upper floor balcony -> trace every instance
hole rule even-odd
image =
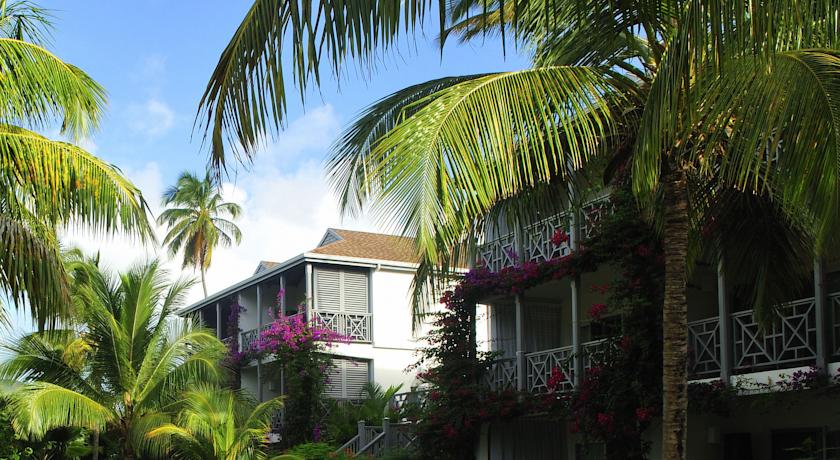
[[[516,228],[478,246],[477,253],[477,263],[495,272],[525,262],[542,262],[560,256],[568,255],[571,251],[573,242],[570,240],[558,245],[551,240],[557,232],[561,231],[573,238],[584,240],[594,235],[602,218],[615,210],[609,194],[587,202],[581,206],[579,212],[567,211],[546,218],[520,229]],[[575,224],[578,219],[579,225]]]

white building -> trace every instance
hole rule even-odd
[[[769,384],[799,371],[817,367],[834,377],[840,368],[840,256],[814,260],[813,280],[803,292],[790,291],[789,302],[779,307],[770,330],[762,331],[750,305],[738,300],[728,285],[731,276],[717,260],[704,261],[694,270],[688,289],[690,380],[720,379],[732,385]],[[546,392],[553,367],[561,367],[566,377],[562,387],[571,391],[607,341],[621,331],[621,316],[614,313],[595,323],[586,315],[591,304],[604,301],[603,294],[588,288],[613,282],[621,269],[607,264],[576,279],[549,280],[517,295],[483,297],[489,318],[483,331],[491,349],[501,354],[488,374],[488,384],[495,389],[511,389],[538,394]],[[835,399],[803,391],[794,402],[758,405],[743,404],[748,409],[725,415],[689,413],[687,455],[688,459],[754,459],[837,458],[840,453],[840,412]],[[569,211],[521,228],[495,233],[479,250],[480,263],[495,272],[527,261],[539,263],[569,253],[574,245],[591,235],[604,215],[613,209],[608,196],[585,204],[579,211]],[[484,425],[476,458],[496,460],[523,459],[604,459],[603,446],[584,446],[582,436],[570,432],[566,422],[537,416]],[[656,423],[645,433],[651,444],[650,459],[661,458],[660,425]],[[555,245],[550,240],[557,229],[563,229],[572,236],[569,244]],[[804,456],[799,447],[812,440],[818,456]],[[745,394],[740,398],[758,398]]]
[[[208,327],[215,328],[220,339],[239,341],[240,349],[245,349],[271,321],[271,312],[277,310],[284,315],[302,314],[308,319],[317,319],[337,331],[351,338],[351,342],[334,346],[331,350],[335,363],[326,394],[331,398],[350,400],[361,398],[364,385],[373,381],[384,387],[402,385],[405,392],[415,383],[415,375],[405,369],[416,361],[415,351],[420,334],[413,334],[410,301],[411,284],[416,266],[412,239],[389,235],[334,229],[329,228],[316,248],[280,263],[263,261],[252,276],[183,309],[181,315],[198,315]],[[262,401],[283,394],[280,376],[268,375],[268,367],[254,361],[241,369],[241,387],[248,390]],[[231,330],[231,306],[237,304],[244,308],[239,315],[238,331]]]

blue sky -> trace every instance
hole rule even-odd
[[[206,151],[201,149],[199,132],[191,141],[193,121],[201,94],[220,53],[250,5],[249,1],[193,0],[142,0],[134,2],[91,0],[73,2],[54,0],[40,3],[54,12],[57,25],[51,49],[61,58],[82,68],[107,89],[109,104],[105,122],[93,138],[83,143],[93,152],[124,170],[143,190],[156,212],[161,191],[184,169],[199,171],[206,165]],[[339,131],[362,107],[402,87],[442,76],[524,68],[529,61],[510,49],[505,57],[497,40],[448,46],[441,60],[431,27],[427,36],[400,53],[384,58],[382,68],[368,78],[350,67],[339,88],[333,79],[325,81],[320,93],[313,93],[304,108],[295,98],[289,108],[289,129],[270,142],[250,171],[240,170],[224,188],[227,197],[244,205],[246,211],[240,223],[245,237],[240,248],[218,251],[208,277],[209,291],[215,291],[249,275],[259,259],[282,260],[313,247],[327,226],[376,230],[376,224],[363,218],[356,221],[341,221],[332,195],[324,183],[322,162]],[[140,248],[136,243],[119,238],[103,241],[99,236],[73,233],[65,239],[88,250],[101,250],[103,258],[117,269],[144,257],[165,256],[154,248]],[[196,288],[190,300],[200,297]],[[175,271],[180,264],[169,264]]]

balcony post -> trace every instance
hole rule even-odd
[[[261,286],[258,282],[256,286],[256,298],[258,322],[257,337],[258,337],[262,330],[263,320],[262,310],[263,312],[261,293]],[[261,403],[264,399],[261,358],[258,357],[257,362],[258,397]]]
[[[514,228],[514,244],[516,255],[514,262],[514,264],[522,265],[526,260],[524,243],[523,234],[523,228],[520,221],[517,218],[517,222]]]
[[[524,316],[521,296],[516,294],[515,299],[516,352],[516,388],[520,391],[525,391],[527,387],[525,357],[524,334]]]
[[[727,290],[724,266],[724,259],[722,254],[718,254],[717,267],[717,290],[718,312],[718,323],[720,346],[720,376],[722,381],[729,386],[731,374],[732,345],[730,328],[731,314],[730,304]]]
[[[306,297],[304,320],[309,321],[311,318],[311,311],[313,307],[313,294],[314,296],[313,287],[313,269],[311,263],[307,263],[305,266]]]
[[[816,367],[827,372],[827,357],[826,350],[827,338],[826,329],[827,331],[826,313],[827,297],[824,282],[824,268],[822,258],[818,256],[814,259],[813,271],[815,310],[816,332]]]
[[[391,437],[392,437],[389,417],[383,417],[382,426],[385,442],[386,449],[390,449],[393,445]]]
[[[577,387],[580,382],[582,371],[582,361],[579,331],[580,331],[579,304],[579,294],[580,276],[576,275],[570,280],[571,298],[570,296],[571,316],[571,326],[572,330],[571,334],[572,346],[572,370],[573,374],[572,384]],[[569,236],[569,243],[571,251],[574,252],[578,250],[579,246],[580,233],[579,228],[579,211],[573,207],[570,211],[571,221]]]
[[[217,301],[215,306],[216,308],[216,330],[217,336],[220,340],[223,339],[222,332],[222,328],[221,307],[220,302]]]
[[[278,316],[282,317],[286,316],[286,289],[285,276],[280,274],[279,283],[279,304],[278,308],[279,308]]]

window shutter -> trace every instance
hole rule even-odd
[[[341,312],[341,271],[333,269],[325,269],[317,268],[315,274],[316,281],[315,292],[316,308],[320,310]]]
[[[368,362],[364,361],[352,361],[348,360],[345,364],[345,376],[346,388],[345,397],[352,399],[361,399],[365,396],[364,393],[365,386],[369,381],[369,375]]]
[[[341,399],[363,399],[365,384],[369,383],[369,362],[339,358],[334,358],[328,374],[329,381],[325,389],[325,395],[330,398]]]
[[[322,268],[317,268],[316,272],[315,293],[316,308],[320,310],[356,314],[365,314],[369,312],[368,272]]]
[[[369,310],[369,302],[368,273],[355,271],[345,271],[342,273],[344,278],[342,284],[344,292],[344,311],[353,314],[366,314]]]

